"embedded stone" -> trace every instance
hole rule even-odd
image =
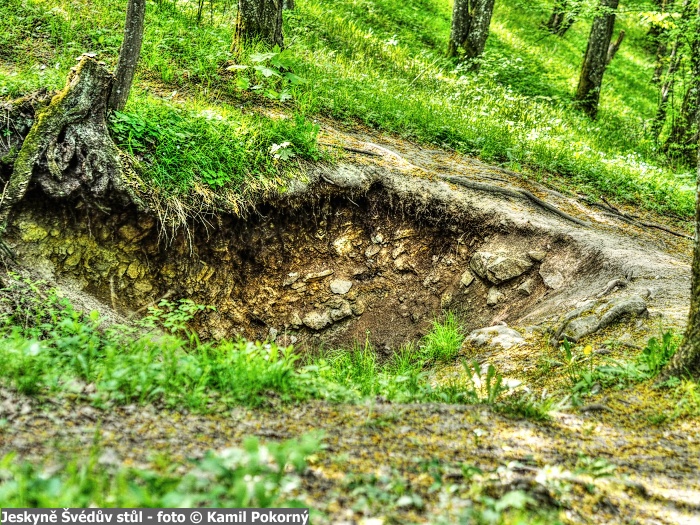
[[[494,284],[499,284],[517,277],[528,271],[533,266],[532,262],[521,257],[512,256],[505,254],[495,254],[488,252],[476,252],[473,256],[470,262],[470,268],[480,277],[486,279]]]
[[[349,302],[343,300],[338,307],[330,309],[330,318],[334,321],[339,321],[346,318],[351,316],[353,312]]]
[[[497,325],[472,331],[467,338],[466,341],[477,346],[500,346],[506,350],[514,346],[525,344],[525,340],[521,334],[515,330],[510,328],[505,325]]]
[[[302,320],[303,324],[308,327],[312,329],[317,331],[321,330],[329,325],[333,322],[329,311],[317,311],[307,314]]]
[[[354,284],[350,281],[339,279],[333,279],[330,284],[330,288],[333,293],[340,295],[344,295],[348,293]]]
[[[487,297],[487,305],[492,306],[496,306],[501,299],[503,298],[503,294],[497,289],[498,288],[494,286],[489,289]]]
[[[304,279],[305,282],[313,282],[321,280],[333,274],[334,270],[328,269],[320,272],[312,273],[307,274]]]
[[[533,286],[533,282],[532,279],[527,279],[522,283],[518,286],[517,291],[522,294],[527,296],[531,295]]]
[[[460,279],[460,284],[465,288],[470,286],[474,280],[475,278],[471,271],[469,270],[465,270]]]
[[[295,272],[290,272],[284,282],[283,281],[283,286],[290,286],[296,282],[299,278],[300,277],[299,273]]]
[[[528,257],[530,257],[533,261],[540,262],[546,257],[547,253],[544,251],[536,250],[532,250],[527,253]]]

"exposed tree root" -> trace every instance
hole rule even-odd
[[[527,190],[521,189],[506,188],[479,182],[472,181],[464,178],[451,176],[441,176],[442,179],[464,187],[473,190],[500,194],[516,198],[527,199],[536,205],[561,217],[576,224],[583,226],[590,226],[590,224],[567,213],[544,201]]]
[[[604,301],[588,301],[579,308],[565,314],[559,321],[550,342],[553,345],[557,345],[563,338],[576,343],[586,336],[594,333],[610,325],[627,316],[644,314],[647,310],[646,301],[640,296],[624,297],[616,300]]]
[[[31,128],[25,138],[15,159],[12,174],[3,191],[0,203],[0,234],[6,229],[13,206],[23,198],[31,182],[37,182],[49,197],[63,198],[77,194],[100,209],[105,209],[96,199],[142,204],[132,188],[124,180],[125,167],[119,150],[109,136],[106,121],[106,106],[113,78],[104,66],[88,56],[84,56],[69,77],[66,87],[53,98],[48,106],[38,111]]]

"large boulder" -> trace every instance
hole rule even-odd
[[[519,256],[514,256],[503,253],[480,252],[475,253],[470,262],[470,268],[478,275],[494,284],[500,284],[520,276],[532,268],[533,262],[527,258]]]

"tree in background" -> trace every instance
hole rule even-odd
[[[233,48],[240,51],[247,43],[260,41],[271,47],[278,46],[281,50],[284,46],[284,42],[282,30],[282,20],[283,0],[239,0],[235,34]]]
[[[611,42],[615,23],[615,12],[620,0],[600,0],[598,11],[593,21],[586,51],[583,62],[578,86],[575,96],[576,103],[586,114],[595,119],[597,115],[599,101],[603,78],[607,66],[614,56],[622,41],[624,34],[611,46]]]
[[[700,126],[700,1],[693,16],[688,22],[687,29],[682,32],[688,43],[688,56],[690,68],[690,81],[684,96],[680,112],[674,121],[665,145],[666,151],[672,156],[681,158],[688,162],[696,161]]]
[[[554,6],[552,14],[545,26],[551,33],[561,37],[569,30],[576,20],[581,8],[580,0],[556,0]]]
[[[123,40],[114,76],[114,80],[109,98],[108,109],[120,111],[125,107],[132,85],[138,60],[141,52],[144,28],[145,10],[145,0],[129,0],[127,9]]]
[[[483,53],[489,33],[489,28],[494,8],[495,0],[455,0],[453,11],[452,25],[448,53],[448,57],[459,57],[470,60],[477,58]]]
[[[699,149],[696,192],[696,210],[695,223],[696,229],[692,269],[691,302],[687,325],[683,340],[680,347],[660,376],[659,383],[673,376],[689,376],[700,380],[700,146]]]
[[[667,118],[670,100],[673,95],[676,81],[676,76],[684,57],[684,47],[685,35],[690,29],[688,22],[692,17],[692,8],[690,0],[684,0],[680,13],[680,19],[671,27],[659,34],[658,40],[659,44],[654,75],[652,82],[656,83],[661,81],[664,58],[660,49],[663,45],[663,53],[665,53],[669,42],[671,42],[671,50],[668,59],[668,67],[666,73],[663,77],[663,82],[660,88],[660,97],[657,112],[651,126],[652,134],[658,139]]]

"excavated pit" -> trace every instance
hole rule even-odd
[[[38,190],[29,195],[18,210],[10,232],[20,258],[48,277],[85,291],[113,309],[127,315],[167,297],[171,300],[186,298],[217,309],[199,315],[194,327],[203,339],[237,338],[276,339],[278,343],[307,347],[323,344],[345,347],[367,338],[378,350],[388,352],[425,334],[432,321],[445,309],[456,312],[467,330],[499,323],[521,324],[556,287],[592,276],[605,279],[597,253],[584,254],[565,237],[448,211],[441,202],[403,199],[377,183],[366,191],[352,194],[333,186],[263,205],[246,219],[223,216],[190,227],[169,240],[163,238],[157,219],[131,208],[107,215],[83,204],[48,200]],[[485,253],[506,261],[487,271],[478,265]]]

